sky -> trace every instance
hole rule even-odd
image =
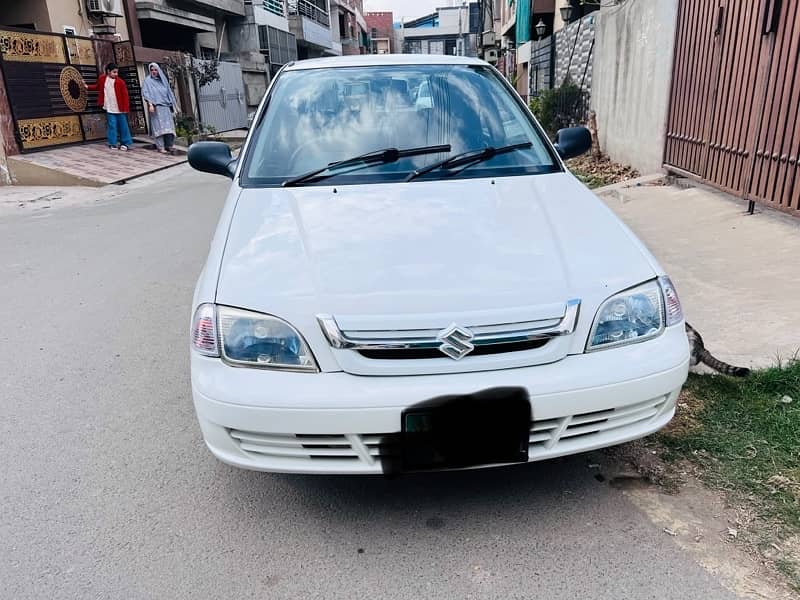
[[[451,4],[450,0],[364,0],[364,11],[391,11],[394,13],[395,21],[399,21],[400,17],[415,18],[434,12],[437,7],[448,6]]]

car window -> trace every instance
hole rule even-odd
[[[406,149],[438,145],[451,145],[450,152],[404,158],[394,163],[363,166],[337,176],[337,184],[400,181],[415,170],[461,152],[531,142],[531,148],[496,156],[455,176],[498,176],[542,173],[561,169],[528,113],[491,68],[479,66],[455,65],[408,65],[297,70],[287,71],[280,75],[271,93],[266,113],[255,131],[245,159],[242,181],[244,185],[278,185],[288,179],[341,160],[388,148]],[[454,175],[439,170],[423,176],[428,180]]]

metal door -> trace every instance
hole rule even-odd
[[[210,126],[219,132],[247,127],[247,114],[243,80],[240,65],[232,62],[219,62],[218,71],[221,79],[209,83],[198,89],[198,100],[201,122],[205,125]],[[202,61],[195,60],[195,64],[199,65]]]
[[[679,5],[678,29],[664,162],[668,168],[703,180],[729,192],[796,214],[800,207],[800,39],[799,0],[682,0]]]
[[[3,81],[13,123],[16,144],[22,153],[62,145],[86,142],[104,138],[106,134],[106,119],[101,108],[97,106],[97,92],[87,92],[83,83],[95,83],[104,64],[114,61],[119,64],[120,72],[128,87],[131,107],[129,119],[133,133],[146,132],[143,107],[133,48],[129,41],[114,44],[110,41],[3,27],[0,31],[0,88]]]

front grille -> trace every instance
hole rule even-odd
[[[374,465],[382,461],[399,456],[398,433],[380,434],[318,435],[314,434],[280,434],[260,433],[231,429],[229,434],[242,450],[253,458],[259,456],[292,460],[341,461]],[[549,455],[566,454],[575,446],[579,451],[581,446],[596,442],[600,445],[614,443],[627,434],[626,429],[643,424],[654,419],[664,412],[669,396],[662,396],[657,398],[619,408],[578,414],[554,419],[534,420],[531,424],[529,440],[529,452],[531,459],[545,458]]]
[[[243,451],[252,454],[290,459],[297,459],[370,461],[389,454],[389,448],[381,442],[385,436],[374,434],[350,435],[319,435],[297,434],[293,435],[258,433],[232,429],[229,433]]]
[[[411,348],[407,349],[401,349],[359,350],[358,353],[366,358],[384,360],[440,359],[445,356],[439,348],[416,349]],[[546,345],[549,340],[544,339],[530,341],[496,344],[475,347],[468,356],[473,357],[515,352],[537,349]]]
[[[557,362],[566,357],[572,345],[571,337],[577,326],[581,303],[578,298],[563,303],[472,313],[404,315],[349,315],[337,317],[327,314],[317,315],[317,320],[340,368],[349,374],[371,376],[393,376],[454,373],[524,367]]]
[[[619,408],[585,413],[554,419],[533,421],[530,438],[530,448],[532,453],[555,450],[560,445],[573,443],[583,438],[594,436],[599,436],[648,421],[652,419],[661,413],[667,401],[667,397],[663,396],[658,398]]]

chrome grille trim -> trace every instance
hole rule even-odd
[[[384,337],[362,337],[368,332],[343,332],[332,315],[317,315],[317,320],[329,344],[336,349],[361,350],[390,350],[439,348],[442,343],[437,337],[441,330],[401,330],[380,332]],[[509,329],[509,324],[464,326],[475,334],[471,342],[474,346],[479,346],[549,339],[572,334],[576,327],[580,309],[581,299],[574,299],[567,301],[564,316],[554,323],[554,319],[531,323],[535,325],[517,329]]]

